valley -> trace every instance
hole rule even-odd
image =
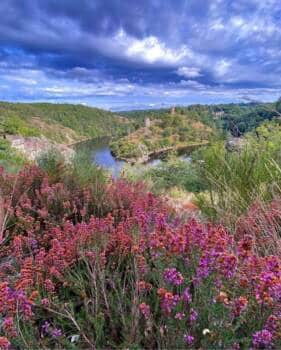
[[[0,315],[4,317],[1,343],[30,348],[44,347],[73,348],[103,348],[105,344],[132,344],[128,331],[133,332],[132,315],[139,331],[133,338],[141,348],[150,348],[151,339],[160,344],[164,338],[168,348],[184,348],[186,342],[182,318],[187,325],[192,314],[194,324],[191,328],[198,348],[204,348],[206,340],[201,336],[206,324],[201,315],[207,314],[211,319],[211,330],[217,337],[207,339],[208,346],[220,347],[222,340],[227,347],[244,334],[241,344],[247,349],[260,329],[260,322],[267,324],[269,318],[273,320],[275,329],[280,329],[276,319],[280,304],[279,295],[280,278],[281,148],[281,125],[278,102],[270,106],[276,109],[276,113],[264,105],[240,105],[178,107],[168,110],[127,112],[116,114],[89,108],[83,117],[84,107],[49,105],[45,107],[7,104],[1,114],[0,165],[0,275],[3,281],[0,285]],[[166,325],[166,334],[144,336],[149,321],[155,322],[155,327]],[[233,312],[237,320],[248,327],[247,331],[234,327]],[[106,129],[102,122],[103,115],[105,123],[113,121],[116,128]],[[274,344],[281,345],[278,336],[271,337]],[[247,119],[247,130],[238,129]],[[226,338],[225,331],[230,324],[231,330]],[[48,328],[43,337],[37,332]],[[259,321],[253,317],[259,309]],[[101,336],[95,337],[98,328]],[[271,278],[264,282],[264,275]],[[244,311],[238,311],[241,303]],[[220,323],[223,328],[213,327]],[[75,347],[72,341],[75,334]]]

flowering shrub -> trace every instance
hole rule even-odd
[[[257,200],[249,209],[246,215],[241,216],[237,222],[236,235],[238,239],[246,235],[251,235],[254,240],[255,249],[260,254],[266,255],[273,254],[281,256],[281,197],[276,197],[268,204],[264,204]]]
[[[81,188],[72,181],[58,182],[53,180],[37,167],[27,167],[16,178],[1,171],[0,182],[7,221],[3,232],[0,251],[0,350],[11,347],[28,348],[103,348],[107,347],[176,348],[277,348],[281,346],[281,261],[278,255],[259,254],[254,236],[243,229],[233,235],[220,225],[203,224],[193,219],[186,223],[158,198],[146,192],[142,185],[130,185],[123,181],[109,183],[102,188],[102,198],[96,198],[88,187]]]

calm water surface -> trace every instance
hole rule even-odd
[[[116,178],[119,177],[123,169],[126,164],[126,162],[118,160],[112,155],[109,146],[110,141],[107,137],[103,139],[97,139],[89,141],[83,142],[76,146],[76,150],[87,153],[92,161],[99,166],[111,172],[112,176]],[[161,159],[153,159],[147,163],[146,162],[147,166],[155,166],[161,163]],[[185,160],[190,161],[190,157],[184,156],[179,157]]]

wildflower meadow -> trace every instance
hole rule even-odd
[[[36,349],[41,348],[78,349],[119,348],[142,349],[160,348],[241,349],[277,349],[281,347],[281,262],[276,229],[281,210],[281,200],[276,198],[263,209],[262,223],[255,219],[256,215],[245,214],[238,220],[236,229],[231,232],[221,225],[186,218],[169,207],[164,200],[146,191],[143,183],[129,184],[122,180],[99,183],[98,191],[92,186],[78,184],[73,177],[54,178],[36,166],[26,166],[18,175],[10,175],[1,168],[0,181],[2,209],[0,227],[0,349]],[[255,202],[248,212],[256,213],[262,209]],[[271,234],[266,236],[260,227],[266,227]],[[274,236],[276,244],[271,244]]]

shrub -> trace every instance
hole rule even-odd
[[[142,184],[131,185],[123,181],[112,182],[105,186],[105,196],[101,210],[95,213],[91,210],[97,200],[86,187],[73,189],[66,183],[56,182],[41,169],[34,166],[23,169],[17,177],[0,172],[0,184],[8,220],[3,236],[0,253],[0,284],[1,346],[9,343],[18,348],[190,348],[219,348],[280,347],[280,314],[281,262],[278,256],[259,255],[259,251],[255,249],[253,237],[246,233],[237,239],[221,225],[203,224],[193,220],[184,222],[161,200],[145,190]]]
[[[142,167],[135,167],[134,169],[128,168],[125,173],[125,176],[129,179],[134,181],[138,180],[142,180],[150,184],[151,184],[150,189],[157,194],[166,193],[167,190],[177,187],[185,191],[192,192],[196,193],[206,189],[198,174],[197,169],[193,163],[188,161],[172,158],[162,162],[158,165],[152,166],[147,168],[146,166]]]
[[[280,192],[281,187],[280,154],[281,138],[276,138],[273,133],[270,139],[265,139],[249,137],[247,145],[240,152],[228,152],[225,148],[223,143],[217,143],[201,151],[197,156],[201,161],[198,166],[200,175],[207,188],[207,193],[198,195],[198,204],[201,210],[209,217],[216,220],[223,219],[226,224],[232,227],[239,216],[247,210],[252,202],[259,198],[263,200],[271,200],[274,194]]]
[[[14,172],[16,173],[25,162],[26,161],[22,155],[18,152],[16,150],[12,149],[8,140],[4,139],[0,139],[0,166],[4,166],[3,167],[10,172]]]

